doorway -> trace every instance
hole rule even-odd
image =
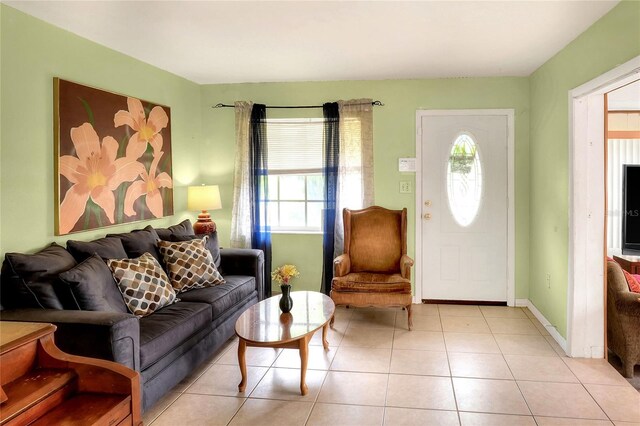
[[[505,304],[515,306],[514,276],[513,147],[513,110],[431,110],[417,112],[416,231],[416,303],[438,301]]]
[[[605,346],[605,296],[604,256],[606,252],[605,231],[605,127],[605,94],[638,79],[640,72],[640,60],[639,56],[569,92],[569,133],[570,147],[569,168],[570,172],[569,271],[567,314],[568,331],[567,342],[567,354],[572,357],[603,358]]]

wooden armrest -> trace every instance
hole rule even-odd
[[[38,356],[40,366],[45,368],[68,369],[75,370],[79,377],[78,390],[81,392],[131,395],[131,409],[133,425],[141,424],[141,410],[140,377],[139,373],[118,363],[99,359],[71,355],[61,351],[54,343],[52,334],[39,339]]]

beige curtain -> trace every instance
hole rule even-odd
[[[338,101],[340,118],[339,124],[340,140],[340,148],[338,174],[338,186],[334,246],[335,256],[343,253],[344,241],[344,230],[342,212],[343,208],[360,209],[374,205],[373,158],[373,110],[372,99],[355,99],[347,101]]]
[[[236,152],[235,159],[234,182],[234,189],[231,228],[230,244],[232,248],[251,248],[251,222],[250,217],[251,207],[250,180],[251,178],[249,166],[249,151],[250,121],[253,102],[235,101]]]

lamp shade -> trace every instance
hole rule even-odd
[[[188,210],[193,211],[217,210],[222,208],[220,194],[218,185],[203,185],[199,186],[188,186]]]

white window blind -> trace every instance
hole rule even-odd
[[[267,119],[268,168],[270,172],[315,171],[321,171],[323,162],[323,120],[315,118],[297,119]]]
[[[278,232],[320,232],[322,228],[322,210],[324,203],[324,179],[322,175],[323,159],[323,139],[324,119],[290,118],[288,119],[267,119],[268,171],[268,193],[266,203],[268,211],[268,223],[272,230]]]

